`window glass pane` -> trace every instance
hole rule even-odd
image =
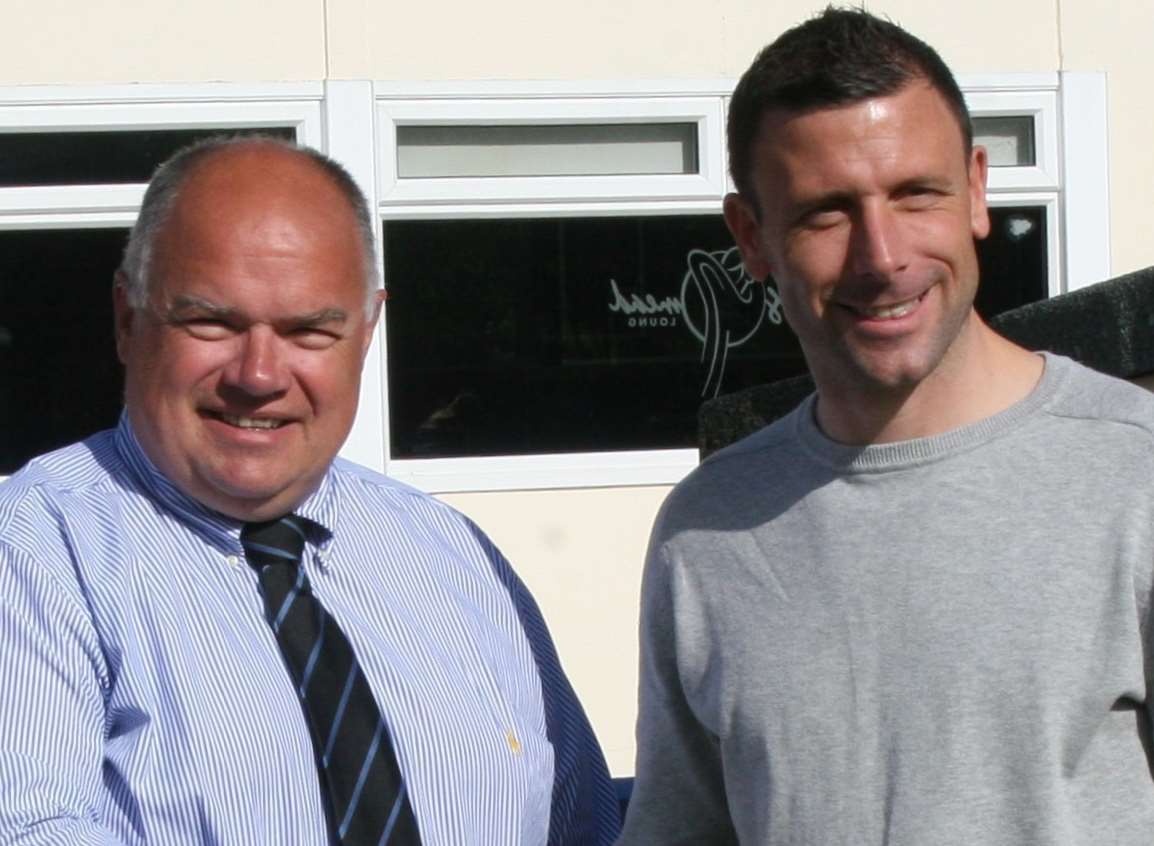
[[[9,475],[34,455],[74,441],[115,424],[121,403],[121,374],[115,351],[111,299],[113,273],[118,264],[127,233],[126,229],[0,231],[0,474]]]
[[[453,125],[397,126],[397,165],[400,178],[427,177],[464,177],[689,174],[698,172],[696,124],[690,123],[653,123],[649,124],[561,125]]]
[[[696,412],[703,399],[805,371],[795,338],[783,321],[774,285],[758,286],[746,277],[719,216],[653,217],[384,222],[392,456],[396,458],[445,457],[691,447],[696,444]],[[976,301],[985,317],[1048,295],[1045,208],[991,208],[992,231],[978,246],[982,280]]]
[[[265,127],[260,129],[217,128],[111,131],[55,132],[0,132],[0,187],[146,183],[157,166],[178,150],[199,140],[217,135],[266,134],[291,140],[296,138],[293,127]]]
[[[386,221],[384,230],[392,455],[396,458],[545,453],[686,447],[696,444],[696,411],[703,398],[803,371],[804,366],[794,337],[783,322],[774,289],[749,280],[719,215],[561,219]]]
[[[991,232],[987,238],[978,242],[981,281],[975,304],[979,313],[988,318],[1005,310],[1046,298],[1048,294],[1048,275],[1046,209],[1042,206],[990,207]]]
[[[1017,115],[1013,116],[973,117],[974,143],[986,147],[991,167],[1032,166],[1036,164],[1034,125],[1034,118],[1029,115]]]

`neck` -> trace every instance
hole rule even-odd
[[[974,312],[970,317],[942,360],[931,373],[915,385],[896,388],[861,382],[854,384],[825,384],[818,378],[817,422],[831,439],[847,444],[862,445],[900,441],[940,434],[993,416],[1026,397],[1036,386],[1044,366],[1042,358],[1006,340],[988,328]]]

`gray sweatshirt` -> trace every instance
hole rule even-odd
[[[1043,377],[1031,396],[992,418],[940,436],[861,448],[832,443],[814,426],[812,396],[796,412],[709,459],[670,494],[654,529],[643,583],[637,777],[622,844],[806,844],[810,846],[1014,846],[1030,844],[1154,845],[1154,786],[1148,687],[1154,675],[1149,609],[1154,555],[1154,395],[1049,355]]]

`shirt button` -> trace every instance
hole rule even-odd
[[[514,755],[520,755],[522,747],[520,742],[512,729],[507,729],[505,734],[507,743]]]
[[[231,566],[235,567],[239,566],[240,562],[240,558],[235,555],[230,555],[226,557],[226,562]]]

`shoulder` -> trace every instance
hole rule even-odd
[[[798,491],[811,482],[814,464],[812,457],[802,445],[798,432],[801,415],[811,413],[808,400],[792,412],[739,441],[711,455],[673,488],[658,512],[650,538],[649,555],[650,562],[661,560],[666,554],[688,553],[715,545],[724,538],[742,534],[751,526],[759,525],[797,499]]]
[[[338,457],[332,465],[333,478],[340,491],[341,522],[351,520],[384,536],[410,544],[422,544],[430,548],[440,548],[476,561],[482,561],[505,580],[512,575],[507,562],[487,535],[466,515],[429,494],[356,463]]]
[[[342,502],[363,502],[367,507],[387,509],[396,514],[404,514],[426,518],[435,517],[454,523],[468,523],[467,518],[455,509],[425,492],[364,466],[338,457],[332,464],[333,477],[342,494]]]
[[[85,502],[95,505],[106,504],[118,488],[119,463],[113,440],[113,430],[97,433],[85,440],[36,457],[0,485],[0,536],[11,541],[35,526],[54,522],[66,508],[84,507]]]
[[[1080,422],[1103,429],[1117,429],[1129,432],[1130,436],[1147,441],[1154,437],[1154,393],[1136,385],[1095,371],[1067,358],[1047,354],[1047,366],[1056,368],[1060,380],[1052,400],[1045,410],[1055,419]]]
[[[7,598],[33,604],[38,608],[54,608],[62,616],[69,609],[81,618],[93,613],[83,585],[86,579],[104,577],[118,568],[127,541],[121,519],[125,497],[132,496],[110,432],[102,432],[86,440],[33,459],[0,486],[0,583]]]

